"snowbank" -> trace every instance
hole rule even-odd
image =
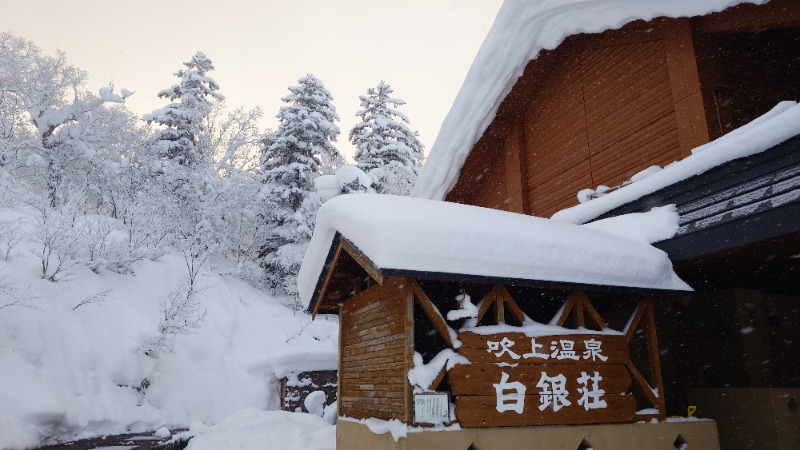
[[[780,103],[767,113],[753,121],[709,143],[693,149],[692,155],[675,162],[652,174],[604,195],[573,207],[562,210],[553,215],[551,219],[573,223],[584,223],[618,207],[693,176],[698,175],[727,162],[762,152],[800,134],[800,105],[792,100]]]
[[[452,274],[658,289],[691,290],[673,271],[671,263],[665,253],[649,245],[572,224],[496,210],[445,202],[374,194],[351,194],[337,197],[326,202],[318,212],[316,228],[298,276],[298,286],[301,299],[308,306],[337,231],[347,238],[379,268]]]
[[[277,385],[269,356],[294,342],[298,352],[335,348],[338,323],[318,320],[308,325],[309,316],[286,309],[275,299],[237,280],[206,270],[197,281],[205,289],[196,296],[207,316],[196,333],[175,337],[174,351],[155,358],[144,354],[142,344],[158,334],[158,323],[163,314],[160,304],[186,275],[185,261],[177,254],[139,264],[134,275],[96,274],[83,267],[69,279],[55,283],[40,279],[41,267],[33,252],[40,249],[32,241],[24,240],[12,261],[0,261],[0,282],[28,292],[30,308],[15,306],[0,308],[0,449],[35,445],[43,435],[73,438],[156,429],[163,425],[185,427],[195,420],[213,425],[236,411],[248,408],[278,408]],[[27,210],[0,209],[0,219],[23,219],[29,227],[33,221]],[[111,290],[104,302],[76,307],[83,299],[106,289]],[[0,293],[0,307],[8,302]]]
[[[412,193],[415,197],[442,200],[456,183],[460,170],[470,151],[492,121],[501,103],[521,75],[527,63],[536,58],[542,50],[554,49],[568,36],[581,33],[597,33],[610,29],[616,29],[638,19],[650,20],[656,17],[689,17],[716,12],[746,1],[740,0],[610,0],[605,1],[587,0],[506,0],[472,65],[450,111],[444,121],[425,165]],[[767,0],[752,0],[747,3],[765,3]]]
[[[275,377],[279,379],[289,375],[309,371],[338,370],[338,317],[321,316],[306,325],[302,332],[288,340],[285,345],[275,348],[268,357],[269,362]]]
[[[335,434],[335,427],[316,415],[304,413],[291,413],[283,411],[261,411],[253,409],[246,409],[231,416],[220,423],[203,431],[190,440],[187,450],[241,450],[264,449],[297,450],[332,450],[336,449]]]

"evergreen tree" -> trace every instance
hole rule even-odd
[[[213,100],[223,100],[223,96],[216,92],[220,86],[206,74],[214,69],[211,60],[201,52],[197,52],[189,62],[184,63],[185,68],[174,74],[181,79],[179,83],[159,92],[158,97],[167,98],[174,102],[143,117],[149,123],[153,122],[167,127],[156,134],[155,140],[163,157],[174,161],[181,165],[192,166],[206,161],[203,138],[205,130],[204,120],[211,111]]]
[[[314,75],[308,75],[299,80],[299,86],[288,87],[291,93],[282,99],[289,106],[282,106],[277,117],[279,121],[279,128],[262,153],[262,170],[264,174],[264,182],[270,191],[275,193],[281,205],[297,211],[309,192],[313,191],[313,179],[320,175],[324,161],[341,160],[341,155],[333,145],[340,131],[335,123],[339,118],[332,103],[332,95]]]
[[[402,99],[390,97],[394,91],[389,85],[381,81],[376,88],[369,88],[366,95],[359,96],[362,109],[355,114],[362,119],[350,132],[350,140],[356,148],[355,158],[358,167],[372,177],[377,192],[401,195],[407,195],[411,190],[424,158],[423,146],[417,138],[418,133],[410,131],[408,118],[395,108],[406,103]]]
[[[296,294],[296,277],[305,247],[312,234],[314,216],[320,202],[315,192],[314,181],[323,171],[331,171],[341,164],[342,157],[333,144],[340,131],[335,122],[339,120],[330,93],[316,77],[310,74],[299,80],[299,85],[290,87],[290,94],[281,100],[289,104],[280,108],[278,130],[265,141],[261,161],[261,165],[264,187],[261,194],[275,206],[268,220],[272,226],[260,253],[271,286],[291,295]]]

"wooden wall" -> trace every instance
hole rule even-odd
[[[373,417],[385,420],[396,419],[410,423],[411,391],[406,375],[413,360],[412,294],[403,284],[401,279],[389,278],[380,286],[374,286],[345,301],[340,314],[340,362],[339,379],[340,387],[338,408],[340,415],[360,419]]]
[[[445,200],[547,217],[559,210],[577,204],[577,191],[602,185],[614,187],[653,164],[664,165],[689,155],[691,150],[759,116],[781,100],[800,100],[800,88],[796,82],[800,69],[800,0],[773,0],[765,5],[742,5],[714,14],[693,19],[659,19],[633,22],[620,29],[593,35],[572,35],[555,50],[543,52],[528,66],[500,107],[493,122],[473,148],[462,169],[461,176]]]
[[[466,162],[458,183],[448,196],[447,200],[548,217],[560,209],[577,203],[576,195],[579,190],[603,184],[614,187],[652,164],[663,165],[687,155],[690,149],[708,140],[688,20],[657,20],[649,23],[638,21],[618,30],[595,35],[571,37],[556,50],[546,53],[528,65],[524,74],[502,106],[494,123],[475,147]]]

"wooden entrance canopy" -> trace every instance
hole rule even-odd
[[[339,413],[350,418],[396,419],[409,424],[427,423],[414,414],[415,394],[448,393],[456,406],[444,423],[458,422],[462,427],[481,427],[628,422],[665,417],[663,389],[659,363],[653,298],[675,297],[685,293],[671,276],[670,265],[658,268],[669,273],[647,279],[648,267],[637,267],[634,286],[581,282],[581,276],[591,280],[614,279],[583,269],[632,270],[627,258],[636,261],[651,249],[645,243],[627,247],[624,239],[569,224],[554,224],[542,219],[460,205],[385,196],[353,195],[331,200],[320,213],[316,238],[327,248],[309,303],[311,313],[340,313]],[[366,236],[344,234],[352,231],[329,217],[346,218],[351,211],[376,211],[360,218],[375,232]],[[588,246],[584,256],[591,259],[598,238],[626,250],[599,254],[609,256],[599,264],[593,261],[559,261],[579,257],[582,244]],[[451,250],[467,260],[484,257],[493,264],[470,263],[463,266],[477,269],[467,273],[446,270]],[[459,291],[478,300],[473,317],[446,314],[460,308],[453,294]],[[508,221],[526,229],[517,236],[513,226],[502,228],[510,240],[496,239],[500,252],[484,246],[479,254],[474,243],[483,244]],[[506,254],[529,256],[502,266],[509,277],[492,271]],[[611,330],[606,313],[624,316],[626,325]],[[439,219],[419,213],[435,207],[445,210]],[[539,267],[541,261],[565,269],[546,272]],[[422,252],[409,256],[386,255],[386,246],[393,252]],[[402,223],[406,232],[384,227],[384,223]],[[395,265],[417,257],[418,268]],[[434,376],[423,381],[411,375],[413,370]],[[549,240],[553,237],[572,238],[567,246]],[[446,242],[463,234],[471,237],[468,241]],[[643,352],[631,351],[636,340],[641,341]],[[604,307],[598,310],[594,300],[604,298]],[[422,241],[423,248],[406,238],[412,236]],[[393,241],[380,233],[398,232]],[[440,270],[431,270],[438,254]],[[304,261],[305,278],[312,262]],[[450,236],[437,236],[438,230],[447,230]],[[654,263],[667,256],[658,251]],[[467,213],[469,221],[453,220]],[[424,225],[426,235],[416,227],[417,222]],[[312,259],[315,251],[313,241],[309,250]],[[538,311],[546,303],[554,308]],[[609,306],[608,298],[621,305]]]

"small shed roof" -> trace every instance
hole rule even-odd
[[[651,20],[657,17],[692,17],[720,11],[740,3],[765,3],[765,0],[604,0],[506,0],[476,57],[432,147],[429,157],[412,193],[415,197],[442,200],[457,182],[461,168],[474,145],[479,140],[494,118],[500,105],[523,72],[528,62],[537,58],[541,51],[554,49],[570,36],[581,33],[599,33],[606,30],[619,28],[638,19]]]
[[[333,248],[340,236],[346,238],[374,268],[385,274],[447,274],[497,279],[531,280],[586,285],[627,287],[660,290],[692,290],[672,271],[672,265],[666,254],[650,245],[582,226],[496,210],[453,203],[375,194],[351,194],[340,196],[326,202],[319,211],[315,231],[298,276],[298,286],[301,299],[307,307],[321,288],[321,280],[327,264],[331,262]]]

